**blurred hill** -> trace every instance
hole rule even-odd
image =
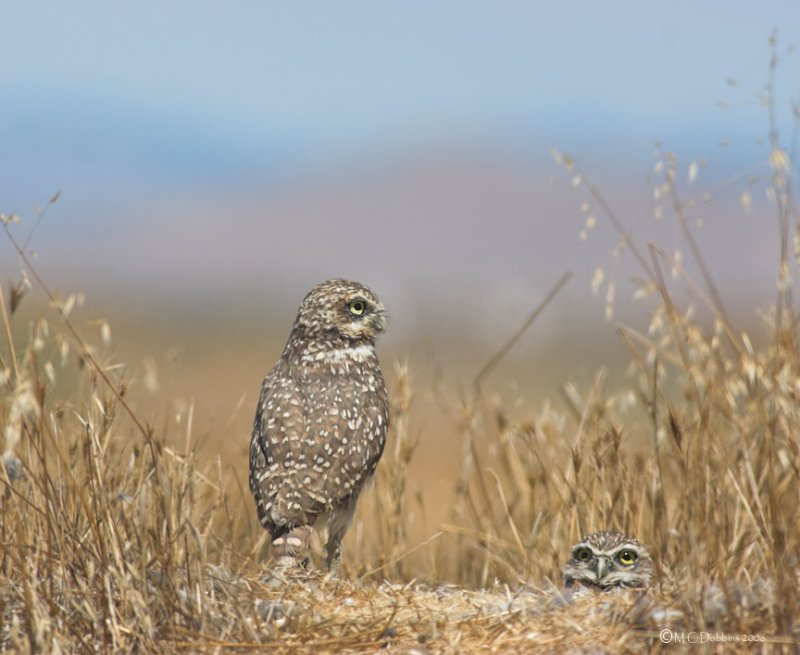
[[[87,216],[71,225],[61,219],[62,205],[71,203],[67,194],[48,212],[34,242],[43,266],[68,282],[96,292],[145,292],[177,306],[234,298],[237,306],[267,307],[267,300],[295,305],[303,292],[319,279],[336,275],[360,278],[388,295],[398,320],[413,316],[425,330],[446,316],[468,315],[479,332],[496,323],[495,315],[517,303],[527,304],[567,268],[576,272],[576,301],[585,302],[589,277],[598,266],[607,265],[618,238],[594,202],[554,165],[544,165],[500,152],[462,150],[418,153],[371,165],[356,166],[265,191],[194,188],[177,193],[141,197],[102,215]],[[694,197],[699,202],[689,215],[702,251],[722,290],[735,292],[736,299],[771,287],[774,276],[771,257],[777,250],[777,238],[769,208],[754,188],[751,212],[743,212],[736,199],[752,186],[746,180],[728,185],[704,198],[708,186],[702,168],[697,182],[688,188],[684,200]],[[644,171],[632,175],[603,170],[589,171],[619,218],[641,244],[653,241],[667,251],[686,249],[667,205],[664,220],[653,221],[655,183]],[[598,226],[580,238],[587,215],[595,216]],[[620,277],[633,272],[622,259]],[[426,303],[434,303],[439,310],[433,317]],[[578,210],[585,201],[590,205],[586,213]]]

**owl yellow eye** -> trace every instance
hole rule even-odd
[[[592,553],[590,549],[585,547],[581,547],[576,549],[573,555],[574,558],[579,561],[584,562],[588,561],[591,557]]]
[[[360,300],[356,300],[349,303],[348,302],[348,306],[350,313],[356,316],[361,316],[364,312],[366,308],[366,303]]]
[[[634,564],[638,557],[637,553],[630,549],[626,549],[621,551],[617,555],[617,559],[619,563],[628,566]]]

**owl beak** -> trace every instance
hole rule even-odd
[[[385,313],[382,309],[375,313],[372,322],[374,329],[378,332],[385,332],[387,325],[387,321]]]
[[[597,561],[597,578],[598,582],[605,576],[608,570],[609,566],[609,562],[607,558],[603,557],[599,557]]]

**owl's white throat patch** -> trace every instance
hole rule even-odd
[[[374,357],[376,353],[373,345],[365,344],[356,346],[329,350],[325,350],[312,354],[307,354],[303,356],[304,360],[309,362],[313,361],[319,363],[335,364],[345,362],[363,362]]]

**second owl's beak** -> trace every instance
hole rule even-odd
[[[607,558],[600,556],[597,561],[597,580],[600,581],[604,577],[608,570],[609,562]]]

